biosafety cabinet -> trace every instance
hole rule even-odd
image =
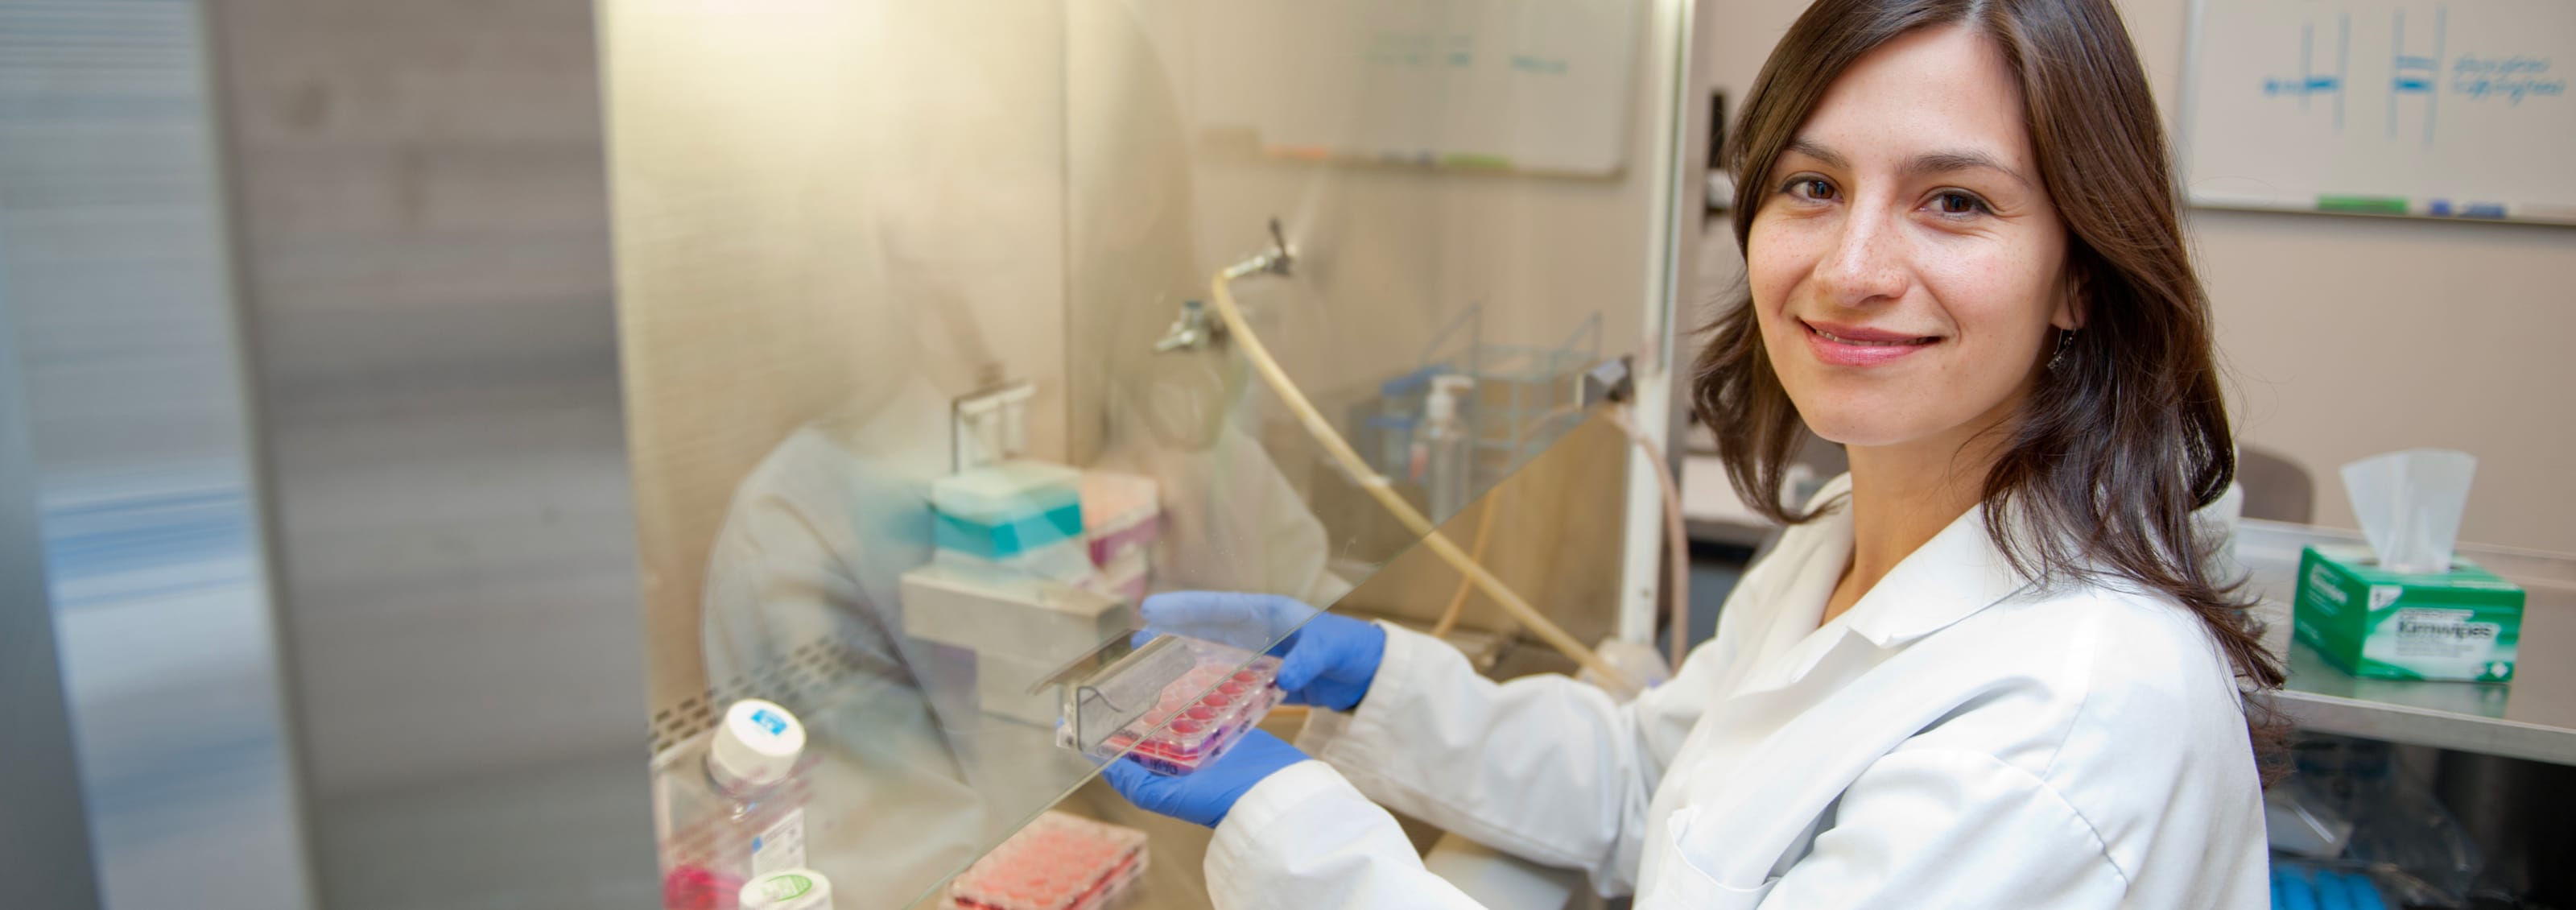
[[[1653,640],[1668,595],[1654,466],[1671,451],[1680,355],[1712,298],[1701,237],[1709,11],[1680,0],[996,0],[508,0],[156,0],[121,3],[0,3],[0,687],[0,905],[57,908],[723,907],[740,897],[731,865],[802,863],[829,878],[837,908],[929,906],[1027,824],[1107,851],[1136,908],[1203,907],[1204,830],[1138,813],[1095,779],[1118,745],[1083,699],[1162,655],[1132,638],[1142,595],[1193,588],[1256,592],[1440,631],[1493,677],[1560,671],[1626,683],[1569,655]],[[2356,681],[2286,640],[2292,682],[2271,700],[2304,730],[2397,744],[2501,867],[2561,893],[2576,716],[2569,662],[2527,658],[2511,687]],[[2463,548],[2531,592],[2521,645],[2530,656],[2576,648],[2576,563],[2557,555]],[[2349,533],[2247,520],[2235,555],[2277,604],[2304,547]],[[1544,885],[1548,876],[1417,826],[1407,831],[1452,881]],[[1188,696],[1220,693],[1280,629],[1259,627]],[[711,797],[778,779],[749,807]],[[1148,758],[1186,765],[1199,739]]]
[[[1495,675],[1585,669],[1570,653],[1655,636],[1666,540],[1656,477],[1674,424],[1677,333],[1692,326],[1707,110],[1689,85],[1690,2],[630,0],[169,2],[0,6],[0,455],[7,643],[56,641],[0,663],[41,682],[11,714],[9,830],[51,851],[6,875],[42,907],[731,906],[736,882],[707,862],[706,787],[785,774],[796,792],[753,809],[762,852],[825,872],[841,908],[935,905],[949,880],[1051,806],[1147,833],[1138,907],[1197,907],[1201,829],[1139,815],[1094,781],[1104,742],[1066,723],[1066,685],[1127,656],[1143,595],[1186,588],[1256,592],[1444,631]],[[712,735],[745,701],[743,736]]]
[[[1652,642],[1664,548],[1654,467],[1669,456],[1677,326],[1690,325],[1707,113],[1690,87],[1691,3],[1082,0],[1078,3],[893,3],[889,0],[174,1],[0,6],[0,525],[10,674],[9,770],[8,879],[45,907],[725,907],[738,897],[707,812],[749,816],[766,865],[790,857],[832,878],[837,908],[936,904],[949,880],[1051,806],[1145,830],[1141,906],[1196,906],[1201,829],[1138,815],[1091,781],[1114,747],[1058,725],[1081,661],[1123,658],[1142,597],[1166,589],[1246,590],[1443,630],[1494,673],[1577,672],[1601,642]],[[710,806],[708,788],[793,778],[793,799]],[[993,594],[997,579],[1050,587],[1032,599]]]
[[[1080,753],[1061,690],[1122,653],[1147,592],[1200,589],[1278,593],[1321,607],[1437,627],[1502,673],[1582,668],[1419,541],[1433,524],[1573,644],[1652,639],[1663,527],[1654,464],[1607,413],[1623,405],[1659,454],[1670,417],[1681,231],[1701,223],[1682,161],[1704,156],[1682,114],[1686,3],[1133,2],[1021,5],[873,3],[603,3],[599,23],[622,385],[643,585],[643,640],[657,781],[693,775],[731,703],[761,697],[793,711],[809,737],[802,853],[847,906],[909,906],[1058,802],[1150,832],[1144,906],[1200,906],[1200,830],[1136,813],[1091,780],[1106,749]],[[657,811],[666,885],[706,889],[691,857],[713,853],[687,819]],[[1011,579],[1061,582],[1052,600]]]

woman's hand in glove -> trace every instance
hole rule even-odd
[[[1113,788],[1140,808],[1214,829],[1244,794],[1275,772],[1308,759],[1306,755],[1293,746],[1257,728],[1248,732],[1218,759],[1187,775],[1167,776],[1154,773],[1130,758],[1112,762],[1102,772]]]
[[[1264,648],[1283,659],[1277,680],[1290,704],[1304,704],[1337,711],[1351,711],[1364,698],[1383,658],[1387,633],[1375,624],[1319,611],[1293,599],[1272,595],[1213,592],[1178,592],[1148,597],[1139,609],[1149,632],[1169,633],[1252,649]]]

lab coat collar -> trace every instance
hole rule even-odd
[[[1968,510],[1896,566],[1842,617],[1847,630],[1882,648],[1895,647],[1929,635],[2033,587],[2031,580],[2013,568],[1986,529],[1987,506],[1982,503]],[[1820,492],[1819,498],[1848,495],[1850,481],[1847,474]],[[1832,517],[1845,540],[1853,534],[1847,504]]]

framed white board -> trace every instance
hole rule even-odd
[[[1251,129],[1267,152],[1275,155],[1598,176],[1615,174],[1625,161],[1649,3],[1644,0],[1209,0],[1196,9],[1195,66],[1206,102],[1200,113],[1210,127]]]
[[[2576,62],[2576,0],[2194,0],[2182,112],[2183,170],[2190,201],[2203,206],[2576,223],[2576,95],[2567,90]]]

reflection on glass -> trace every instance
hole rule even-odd
[[[648,595],[657,778],[703,777],[710,732],[737,699],[769,699],[807,731],[798,795],[807,864],[871,906],[929,892],[1096,772],[1096,758],[1058,745],[1059,669],[1126,638],[1143,592],[1200,589],[1273,593],[1334,608],[1416,539],[1362,488],[1379,475],[1436,522],[1462,516],[1478,494],[1575,426],[1575,376],[1641,336],[1653,177],[1629,159],[1628,95],[1613,104],[1614,141],[1585,142],[1615,166],[1582,181],[1452,173],[1270,154],[1211,90],[1238,22],[1176,0],[1070,4],[1038,14],[994,16],[965,4],[767,2],[608,4],[604,11],[624,370]],[[1296,245],[1298,271],[1240,291],[1249,324],[1367,461],[1369,478],[1334,464],[1262,384],[1210,308],[1208,277],[1245,254]],[[1616,518],[1562,521],[1555,495],[1522,497],[1494,554],[1595,553],[1616,546]],[[1444,568],[1389,587],[1369,608],[1431,623],[1458,577]],[[1592,575],[1546,578],[1555,600],[1608,609],[1612,593]],[[1359,74],[1292,103],[1326,110],[1402,74]],[[1371,6],[1342,4],[1306,24],[1375,21]],[[723,889],[691,878],[668,894],[676,907]],[[1294,625],[1240,640],[1242,665]],[[1625,452],[1615,440],[1589,473],[1615,478]],[[1232,680],[1238,664],[1207,675],[1209,693]]]

